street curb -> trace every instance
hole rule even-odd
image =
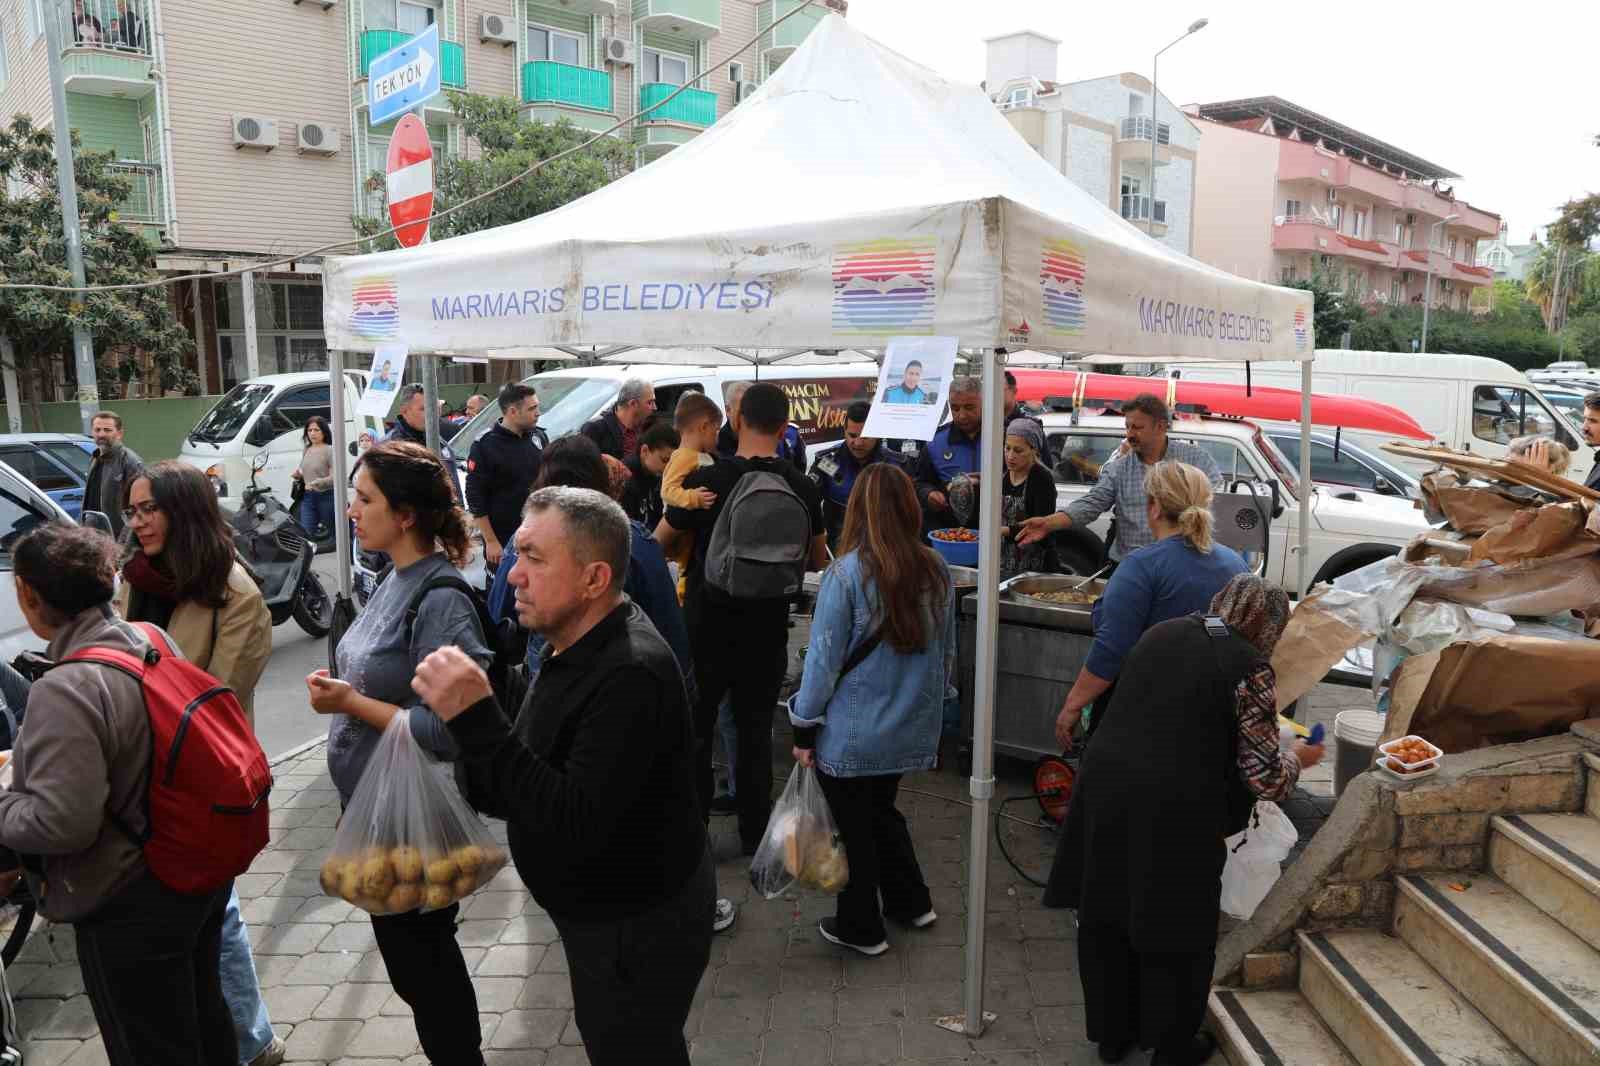
[[[274,767],[301,755],[314,748],[325,743],[326,737],[317,737],[269,759],[269,765]]]

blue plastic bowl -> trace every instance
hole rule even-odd
[[[949,564],[970,567],[979,566],[979,541],[964,541],[956,542],[940,540],[932,534],[939,532],[946,532],[946,530],[935,530],[928,535],[928,542]]]

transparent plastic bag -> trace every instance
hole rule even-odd
[[[1226,839],[1227,856],[1221,880],[1220,904],[1222,911],[1239,920],[1248,920],[1281,876],[1281,866],[1298,840],[1298,831],[1288,817],[1274,802],[1262,800],[1256,803],[1253,815],[1246,829]]]
[[[776,898],[797,883],[831,894],[841,891],[848,884],[849,870],[844,845],[814,770],[797,764],[793,769],[783,792],[775,804],[764,836],[750,866],[751,885],[767,899]]]
[[[419,747],[409,728],[408,713],[400,710],[386,728],[339,823],[332,850],[320,870],[323,890],[377,916],[440,909],[465,898],[499,872],[509,858],[458,792],[446,766]]]

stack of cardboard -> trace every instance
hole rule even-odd
[[[1449,753],[1550,735],[1600,711],[1600,595],[1600,493],[1518,462],[1492,460],[1447,450],[1395,444],[1386,450],[1439,463],[1441,467],[1423,479],[1424,507],[1438,528],[1416,538],[1400,556],[1367,567],[1318,589],[1298,606],[1274,657],[1281,709],[1305,693],[1353,648],[1374,641],[1374,689],[1387,716],[1384,740],[1419,732]]]

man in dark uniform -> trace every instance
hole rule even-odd
[[[739,406],[743,396],[753,382],[737,381],[728,386],[725,395],[727,416],[718,436],[718,454],[728,458],[737,453],[740,423]],[[777,457],[791,462],[802,475],[808,471],[806,447],[797,424],[791,421],[787,425],[779,441]]]
[[[542,446],[534,431],[540,411],[540,402],[534,389],[522,383],[508,383],[498,393],[498,404],[503,414],[499,421],[473,443],[468,457],[465,490],[467,507],[483,538],[485,561],[491,574],[499,566],[503,551],[521,523],[524,504],[539,471]]]
[[[1596,457],[1600,460],[1600,393],[1589,393],[1584,399],[1583,417],[1581,429],[1585,442],[1596,449]],[[1600,461],[1597,461],[1586,480],[1586,487],[1600,489]]]
[[[864,425],[870,413],[870,404],[866,401],[856,401],[847,408],[843,443],[840,447],[825,453],[817,460],[813,474],[822,496],[824,522],[830,547],[836,548],[850,494],[856,479],[864,468],[878,462],[887,462],[909,472],[910,463],[901,453],[891,450],[881,439],[864,436]]]
[[[982,383],[974,377],[958,377],[952,381],[949,392],[950,422],[940,426],[922,453],[914,477],[917,493],[929,528],[949,527],[961,521],[950,506],[948,491],[950,481],[962,473],[976,481],[981,467]],[[965,517],[967,528],[977,528],[979,515],[975,512]]]

